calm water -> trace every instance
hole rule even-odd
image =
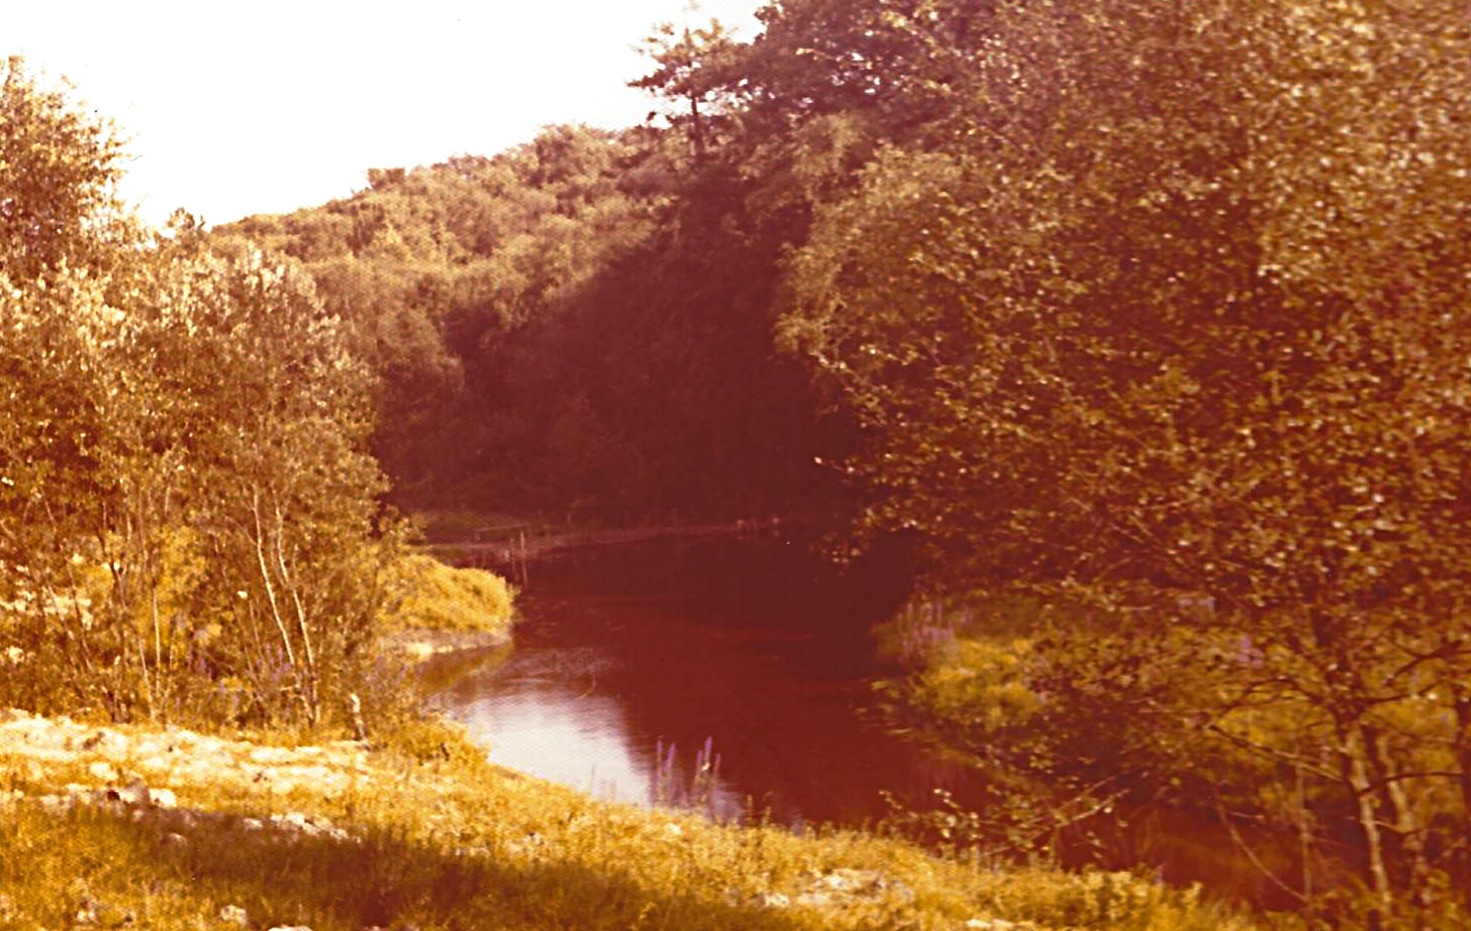
[[[961,801],[981,802],[973,777],[883,729],[871,695],[863,621],[855,617],[853,605],[882,598],[871,573],[835,580],[786,550],[766,548],[653,548],[623,553],[620,560],[534,566],[514,644],[505,657],[460,674],[436,694],[435,703],[465,725],[497,763],[601,796],[642,804],[696,794],[699,808],[724,817],[766,814],[780,823],[864,825],[887,814],[884,790],[915,807],[924,807],[937,786],[953,790]],[[1204,881],[1220,892],[1274,907],[1289,907],[1210,819],[1139,810],[1110,834],[1104,864],[1118,868],[1146,862],[1172,883]],[[697,780],[707,740],[720,765]]]
[[[437,695],[436,704],[466,726],[495,762],[608,798],[642,803],[694,795],[700,806],[724,817],[763,812],[784,823],[862,824],[885,814],[882,790],[917,799],[959,775],[918,748],[886,732],[877,719],[851,621],[845,627],[830,616],[840,609],[828,601],[812,600],[752,597],[714,583],[676,597],[609,592],[607,588],[664,588],[657,579],[633,580],[617,572],[624,585],[567,584],[567,575],[521,599],[523,619],[508,658],[466,673]],[[764,571],[756,579],[765,595],[799,595],[797,576]]]

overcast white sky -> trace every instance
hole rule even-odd
[[[212,224],[320,203],[364,187],[367,168],[432,164],[454,154],[492,154],[532,138],[542,125],[574,122],[616,128],[639,123],[653,106],[648,95],[624,85],[652,69],[634,48],[662,21],[701,26],[714,17],[748,40],[760,29],[752,14],[765,0],[703,0],[693,13],[688,0],[431,0],[388,4],[324,0],[0,0],[0,55],[23,54],[31,71],[75,82],[74,98],[115,121],[132,141],[124,194],[155,224],[181,206]]]

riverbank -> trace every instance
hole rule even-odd
[[[380,646],[403,650],[415,656],[432,655],[456,650],[509,644],[516,615],[514,603],[517,590],[502,577],[482,569],[452,566],[424,553],[412,553],[399,560],[391,569],[384,583],[393,594],[379,620]]]
[[[205,733],[173,727],[118,725],[0,711],[0,929],[108,928],[363,931],[367,929],[736,929],[1034,929],[1095,928],[1200,931],[1249,927],[1174,889],[1120,874],[1069,875],[1045,871],[998,872],[942,859],[894,838],[832,829],[798,834],[772,824],[718,825],[695,815],[612,803],[493,765],[459,728],[414,716],[380,717],[362,740],[321,740],[321,736],[240,730]],[[414,583],[385,622],[384,648],[414,659],[505,643],[513,619],[510,588],[493,576],[421,560],[409,565]]]
[[[140,926],[161,929],[310,927],[316,931],[375,928],[590,928],[773,929],[905,927],[927,929],[1101,928],[1224,929],[1248,927],[1167,888],[1120,875],[992,872],[938,859],[899,841],[844,831],[797,835],[772,827],[721,826],[687,815],[595,801],[585,795],[492,766],[455,728],[412,722],[369,743],[348,741],[286,747],[257,735],[212,736],[176,729],[99,726],[0,711],[0,805],[7,828],[0,832],[0,927],[27,928]]]

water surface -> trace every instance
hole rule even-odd
[[[956,775],[925,751],[888,732],[876,710],[865,664],[854,659],[854,637],[817,617],[795,617],[762,599],[614,594],[588,590],[525,596],[514,648],[505,660],[468,673],[437,695],[436,703],[464,725],[495,762],[607,798],[641,803],[687,799],[720,816],[765,815],[783,823],[868,824],[886,813],[885,790],[904,798],[922,798],[933,786],[952,782]]]

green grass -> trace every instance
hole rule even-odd
[[[253,928],[304,924],[318,931],[416,926],[420,929],[761,929],[1006,928],[996,918],[1026,927],[1224,931],[1249,927],[1182,893],[1119,874],[1068,875],[1044,871],[994,872],[936,858],[904,843],[863,833],[827,831],[799,836],[773,826],[719,826],[688,815],[616,805],[494,767],[454,729],[432,723],[410,723],[343,771],[351,776],[329,792],[298,786],[284,793],[270,781],[221,775],[216,779],[172,778],[182,807],[219,814],[189,816],[161,809],[145,817],[84,804],[65,814],[48,813],[34,798],[61,781],[87,781],[90,764],[36,761],[0,750],[0,790],[20,789],[23,798],[0,804],[0,929],[72,927],[79,913],[96,914],[95,927],[222,928],[221,909],[244,908]],[[286,810],[329,821],[349,835],[337,838],[249,827],[244,817],[263,819]],[[115,764],[124,773],[153,763],[124,754]],[[245,759],[261,745],[229,743],[224,751]],[[146,740],[148,731],[119,731]]]
[[[401,559],[392,571],[393,583],[405,593],[381,619],[384,633],[390,634],[407,630],[431,630],[445,632],[507,634],[514,620],[514,589],[501,577],[480,569],[451,567],[427,555],[413,554]]]

